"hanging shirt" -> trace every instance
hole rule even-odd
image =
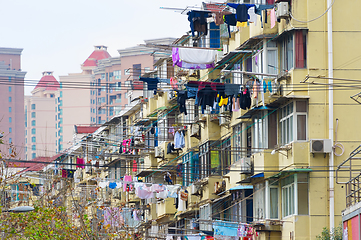
[[[270,12],[270,16],[271,26],[271,30],[274,26],[275,28],[276,23],[276,19],[275,10],[273,7]]]
[[[187,92],[182,90],[183,91],[178,91],[177,93],[178,97],[177,98],[177,102],[179,106],[180,113],[184,113],[186,116],[187,114],[186,106]]]
[[[177,131],[175,134],[174,141],[174,148],[176,149],[180,149],[185,147],[185,140],[184,136],[182,132]]]
[[[206,18],[212,17],[211,12],[203,11],[199,11],[193,10],[187,13],[188,17],[188,21],[190,22],[190,26],[193,38],[195,35],[195,31],[204,33],[204,35],[207,35],[208,30],[207,27],[207,23]]]
[[[81,168],[83,169],[86,167],[84,165],[85,163],[83,158],[77,158],[77,168]]]
[[[110,182],[109,185],[110,190],[111,189],[115,189],[117,185],[115,182]]]
[[[138,79],[141,81],[146,82],[148,86],[147,87],[148,90],[157,90],[157,85],[159,81],[158,78],[142,78],[142,77]]]

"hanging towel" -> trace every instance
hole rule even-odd
[[[115,182],[110,182],[109,185],[110,190],[111,189],[115,189],[117,185]]]
[[[192,48],[179,48],[179,56],[180,60],[188,63],[201,64],[209,64],[214,63],[217,52],[216,50],[195,49]]]
[[[77,166],[75,167],[84,169],[85,168],[84,163],[85,165],[84,160],[83,158],[77,158]]]
[[[275,10],[273,7],[270,11],[270,16],[271,26],[271,30],[274,26],[275,28],[276,20]]]
[[[146,82],[148,86],[147,87],[148,90],[157,90],[157,85],[159,81],[158,78],[142,78],[142,77],[138,79],[141,81]]]

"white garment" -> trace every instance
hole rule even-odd
[[[255,12],[255,7],[252,7],[248,9],[248,14],[250,18],[249,21],[250,22],[256,23],[254,24],[257,25],[257,16]]]
[[[178,207],[177,211],[180,212],[182,212],[186,210],[186,201],[184,201],[182,200],[180,195],[182,194],[179,192],[178,197]]]
[[[185,237],[187,238],[185,239],[190,240],[201,240],[201,236],[191,236],[189,235]]]
[[[199,64],[209,64],[214,63],[217,52],[216,50],[195,49],[191,48],[179,48],[179,56],[182,62],[183,61],[188,63]]]
[[[109,186],[109,182],[99,182],[99,184],[98,184],[100,188],[107,188],[105,187]]]
[[[116,186],[117,190],[118,188],[121,189],[123,185],[122,182],[116,182],[117,185]]]
[[[166,240],[173,240],[173,236],[168,235],[166,238]]]
[[[80,171],[82,170],[78,170],[74,172],[74,181],[75,183],[79,183],[80,181],[80,173],[81,175]]]

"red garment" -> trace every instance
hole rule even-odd
[[[86,167],[84,165],[85,163],[83,158],[77,158],[77,166],[75,167],[84,169]]]
[[[67,178],[67,171],[64,169],[62,169],[62,176],[63,178]]]
[[[133,160],[133,172],[136,172],[137,170],[137,161],[135,160]]]

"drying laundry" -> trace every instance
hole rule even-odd
[[[211,12],[203,11],[199,11],[193,10],[187,13],[188,17],[188,21],[190,22],[190,26],[193,38],[195,35],[195,31],[199,32],[197,33],[202,33],[205,35],[207,35],[208,30],[207,26],[207,22],[206,18],[212,17]]]
[[[83,158],[77,158],[77,166],[75,167],[84,169],[86,167],[84,165],[85,163]]]
[[[185,147],[185,139],[183,133],[184,132],[180,132],[178,130],[175,134],[174,141],[174,148],[176,149],[180,149]]]
[[[217,52],[216,50],[195,49],[192,48],[179,48],[179,54],[180,60],[185,62],[199,64],[209,64],[214,62]]]
[[[148,86],[147,87],[148,90],[155,90],[157,89],[157,85],[159,81],[158,78],[142,78],[142,77],[138,79],[141,81],[146,82]]]

